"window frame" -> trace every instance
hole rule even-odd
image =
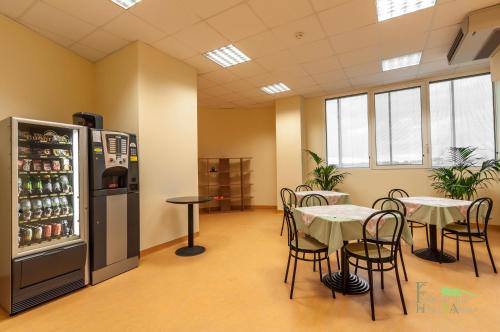
[[[367,101],[367,124],[368,140],[367,144],[368,148],[368,164],[365,166],[349,166],[345,167],[341,165],[341,154],[342,150],[340,146],[341,144],[341,140],[338,136],[339,144],[339,164],[334,166],[340,169],[370,169],[371,165],[371,158],[370,135],[370,117],[369,113],[370,109],[370,96],[368,92],[353,93],[355,94],[342,95],[334,97],[324,99],[324,112],[325,134],[325,152],[326,160],[327,164],[332,165],[328,163],[328,132],[327,109],[327,102],[333,100],[338,100],[344,98],[354,97],[364,95],[366,95]],[[340,129],[340,122],[339,127]]]

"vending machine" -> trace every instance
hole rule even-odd
[[[88,197],[87,128],[80,126],[16,118],[9,118],[0,122],[0,208],[0,304],[9,314],[14,314],[87,285],[89,279],[87,262],[88,252],[87,242],[88,210]]]

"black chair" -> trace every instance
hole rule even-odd
[[[396,210],[402,213],[406,220],[406,207],[403,202],[395,198],[386,197],[380,198],[375,201],[372,205],[372,209],[387,210]],[[408,279],[402,252],[401,248],[399,248],[399,252],[404,275],[406,282]],[[381,271],[381,279],[382,289],[384,288],[383,283],[383,271]]]
[[[375,320],[375,313],[373,293],[373,271],[388,271],[394,269],[396,276],[399,292],[405,316],[407,312],[401,285],[398,268],[397,253],[400,249],[400,242],[405,219],[401,212],[394,210],[387,210],[375,212],[366,219],[362,226],[363,238],[360,242],[347,244],[344,251],[349,264],[356,266],[358,261],[362,261],[366,262],[366,267],[360,266],[358,267],[368,271],[371,311],[372,320]],[[381,221],[385,218],[391,218],[382,222],[392,222],[394,225],[392,235],[383,237],[379,236],[379,230],[381,226]],[[366,228],[370,222],[375,223],[375,235],[369,234]],[[353,263],[349,258],[356,258],[356,263]]]
[[[497,273],[497,271],[489,244],[487,229],[492,208],[493,202],[491,198],[479,198],[470,205],[467,211],[467,217],[466,221],[447,225],[441,230],[441,260],[443,256],[444,237],[456,240],[457,260],[459,260],[459,242],[469,242],[471,249],[473,261],[476,277],[479,277],[478,269],[475,254],[473,243],[476,242],[485,242],[494,273]],[[481,212],[485,212],[482,216]]]
[[[288,241],[289,253],[284,283],[285,281],[286,284],[290,265],[290,261],[293,256],[294,260],[294,264],[291,289],[290,294],[290,299],[292,299],[293,295],[296,272],[297,264],[297,260],[308,261],[318,261],[320,282],[322,278],[322,270],[321,261],[326,260],[329,274],[331,274],[331,268],[328,253],[328,246],[325,245],[311,238],[299,234],[293,214],[289,208],[286,206],[284,207],[285,213],[285,218],[288,230]],[[314,259],[306,258],[306,254],[314,254]],[[335,292],[332,288],[332,295],[335,299]],[[299,257],[301,253],[303,257]]]
[[[308,185],[303,184],[298,186],[297,186],[295,190],[296,192],[305,191],[310,191],[314,190]]]
[[[299,206],[302,207],[320,206],[324,206],[329,205],[329,203],[326,197],[322,195],[318,194],[306,194],[300,201]],[[339,270],[340,268],[340,261],[338,251],[336,251],[337,264],[338,268]],[[315,271],[316,264],[314,261],[313,267],[313,271]]]
[[[294,191],[288,188],[282,188],[280,191],[280,195],[283,207],[284,208],[285,206],[291,209],[292,208],[297,206],[297,198]],[[284,212],[283,216],[282,225],[281,229],[280,236],[282,236],[284,228],[285,223],[286,213]]]
[[[428,229],[427,224],[416,221],[411,220],[407,220],[408,224],[409,224],[412,236],[413,238],[413,229],[416,228],[425,228],[427,245],[428,247],[430,246],[429,239],[429,233]],[[401,189],[392,189],[391,191],[390,189],[388,196],[391,198],[400,198],[409,197],[409,195],[405,190]],[[412,254],[414,251],[414,247],[412,244],[411,249]]]

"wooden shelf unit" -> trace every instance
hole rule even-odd
[[[199,165],[198,169],[199,179],[199,196],[210,196],[215,198],[210,202],[201,204],[200,210],[207,212],[223,212],[235,210],[244,210],[250,208],[253,197],[251,193],[253,184],[250,181],[252,171],[250,168],[251,157],[239,157],[237,158],[199,158]]]

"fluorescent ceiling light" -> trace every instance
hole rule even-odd
[[[133,6],[143,0],[112,0],[112,2],[113,2],[121,7],[125,9],[127,9]]]
[[[261,88],[261,90],[269,94],[273,94],[280,93],[288,91],[290,91],[290,88],[283,83],[279,82],[281,83],[278,83],[266,86]]]
[[[229,45],[224,47],[211,51],[205,54],[206,57],[223,67],[228,67],[252,60],[250,58],[234,46],[233,45]]]
[[[434,6],[437,0],[377,0],[377,8],[378,22],[382,21],[403,15]]]
[[[414,53],[401,56],[382,60],[382,67],[383,71],[387,71],[395,69],[407,67],[417,65],[420,63],[422,52],[416,52],[418,53]]]

